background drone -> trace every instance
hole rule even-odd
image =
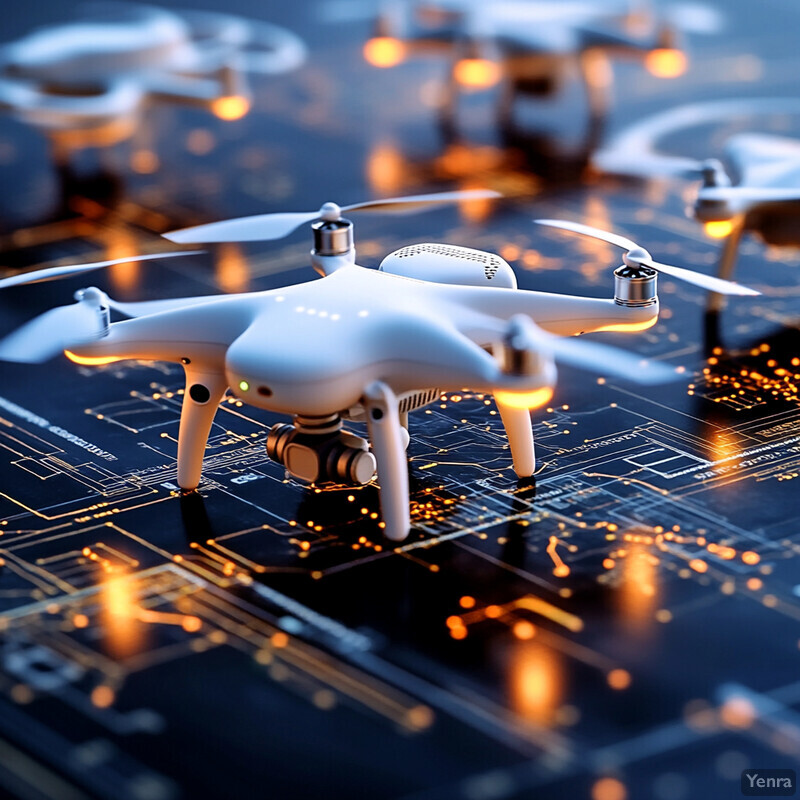
[[[742,235],[746,232],[754,233],[767,244],[800,247],[800,141],[790,137],[752,133],[741,133],[730,136],[725,143],[723,154],[729,170],[717,159],[703,161],[660,153],[656,149],[657,142],[668,134],[713,121],[724,121],[749,113],[770,114],[800,111],[800,104],[791,99],[747,99],[749,100],[693,104],[672,109],[638,123],[622,133],[593,159],[594,166],[603,172],[646,177],[657,176],[699,177],[702,181],[690,211],[711,237],[725,239],[717,269],[719,277],[727,279],[732,276]],[[722,305],[722,296],[714,293],[709,298],[709,310],[718,311]]]
[[[0,342],[0,358],[38,363],[62,351],[79,364],[98,365],[129,358],[181,362],[187,376],[178,443],[178,485],[193,491],[200,482],[204,450],[218,405],[230,387],[240,400],[265,410],[291,415],[294,423],[273,425],[267,441],[267,452],[293,476],[307,483],[368,483],[377,470],[385,535],[396,542],[407,537],[410,527],[406,455],[408,413],[435,400],[441,392],[468,388],[494,395],[508,437],[515,471],[520,478],[533,476],[536,461],[529,410],[550,401],[556,379],[554,359],[647,383],[669,380],[675,373],[664,365],[647,365],[624,351],[558,337],[605,330],[643,330],[655,324],[659,310],[655,277],[659,271],[709,289],[754,295],[754,291],[658,262],[629,240],[567,223],[546,223],[602,237],[625,248],[624,264],[615,273],[615,298],[601,299],[518,290],[513,269],[495,254],[442,244],[416,244],[391,253],[376,271],[356,266],[351,223],[341,212],[403,212],[460,200],[496,197],[494,192],[472,191],[379,200],[341,208],[329,202],[316,212],[268,214],[199,226],[166,235],[175,242],[278,239],[313,221],[312,265],[323,278],[266,292],[119,304],[94,287],[77,292],[75,305],[52,309]],[[11,277],[0,288],[88,271],[114,262],[100,262]],[[341,428],[344,419],[366,421],[369,441]],[[110,307],[133,319],[110,324]]]
[[[303,63],[306,48],[294,34],[271,24],[204,10],[175,12],[147,5],[116,3],[91,8],[84,19],[38,30],[0,48],[0,107],[47,134],[58,154],[75,148],[110,145],[131,136],[147,100],[156,99],[203,106],[222,119],[236,119],[247,113],[250,103],[246,72],[273,74],[288,71]]]
[[[409,57],[431,54],[443,57],[450,64],[441,111],[444,124],[453,126],[459,97],[464,92],[484,89],[503,83],[497,117],[504,128],[511,125],[517,100],[523,97],[545,98],[556,94],[575,71],[579,74],[586,89],[592,128],[596,128],[607,110],[612,77],[608,57],[630,57],[643,60],[650,73],[667,79],[684,73],[687,61],[679,42],[681,30],[714,31],[719,27],[719,18],[706,8],[681,6],[656,12],[647,4],[610,0],[597,3],[573,2],[528,3],[521,0],[483,3],[479,0],[422,0],[415,2],[385,4],[377,16],[373,36],[364,47],[365,58],[376,67],[392,67]]]

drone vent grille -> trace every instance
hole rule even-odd
[[[498,257],[490,253],[450,245],[438,244],[418,244],[405,247],[397,251],[394,255],[398,258],[412,257],[425,253],[454,258],[460,261],[473,261],[482,265],[487,280],[491,280],[496,274],[502,263]]]
[[[420,408],[433,402],[439,397],[440,393],[438,389],[434,388],[410,394],[400,398],[398,405],[400,413],[407,413]]]

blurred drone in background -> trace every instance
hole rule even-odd
[[[0,48],[0,107],[46,134],[60,162],[74,149],[110,146],[131,136],[148,101],[159,100],[196,105],[210,109],[218,118],[230,120],[244,116],[251,107],[247,73],[279,74],[297,67],[305,60],[306,47],[293,33],[268,23],[207,11],[171,11],[140,4],[113,3],[89,6],[83,19],[37,30]]]
[[[712,33],[722,25],[716,13],[701,6],[674,6],[656,11],[648,3],[619,0],[555,2],[551,0],[533,3],[522,0],[419,0],[408,2],[394,0],[378,8],[374,32],[364,48],[365,59],[377,67],[392,67],[411,57],[431,54],[446,59],[450,66],[440,113],[444,129],[453,131],[461,93],[502,86],[497,116],[503,128],[511,128],[518,99],[526,97],[545,98],[555,95],[576,71],[585,86],[590,115],[590,127],[598,128],[608,109],[613,78],[609,57],[628,57],[642,60],[652,74],[667,79],[684,73],[688,62],[681,45],[681,34],[686,31]],[[369,7],[363,3],[341,1],[339,18],[355,17]]]
[[[718,159],[700,160],[658,152],[657,143],[668,135],[709,122],[728,122],[745,114],[785,119],[786,115],[800,113],[800,102],[794,98],[757,98],[692,104],[672,109],[644,120],[627,129],[592,159],[593,166],[604,173],[648,178],[661,177],[699,178],[702,182],[689,212],[703,227],[709,236],[724,240],[718,268],[718,276],[727,280],[732,276],[742,235],[749,231],[769,245],[800,247],[800,139],[760,133],[736,133],[727,139],[723,152],[728,169]],[[720,311],[724,297],[713,292],[709,297],[709,311]]]

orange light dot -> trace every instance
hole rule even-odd
[[[521,640],[530,640],[535,636],[536,632],[535,626],[531,623],[523,620],[515,623],[513,627],[513,632],[516,637]]]
[[[733,728],[746,728],[750,726],[754,720],[756,715],[756,711],[750,700],[744,697],[738,696],[727,699],[720,709],[720,720],[727,726]]]
[[[701,559],[692,559],[689,563],[690,568],[699,573],[704,573],[707,571],[708,567],[707,563]]]
[[[289,638],[287,634],[282,632],[277,632],[271,636],[270,641],[273,647],[278,648],[283,648],[287,646],[289,641]]]
[[[464,87],[472,89],[487,89],[498,83],[501,78],[501,68],[499,64],[490,60],[479,58],[466,58],[457,62],[454,69],[454,76],[457,82]]]
[[[114,692],[109,686],[103,685],[99,685],[93,689],[90,696],[91,701],[97,708],[108,708],[114,702],[115,696]]]
[[[148,150],[136,150],[131,157],[131,166],[134,171],[140,174],[151,174],[157,171],[159,167],[159,159],[155,152]]]
[[[597,781],[593,786],[591,792],[592,800],[626,800],[627,796],[627,791],[625,786],[619,780],[609,777],[605,777]]]
[[[405,57],[405,45],[400,41],[394,37],[383,36],[379,37],[375,37],[367,41],[363,49],[364,56],[368,63],[376,67],[385,68],[393,67],[401,63]]]
[[[250,108],[250,102],[246,97],[234,95],[217,98],[212,104],[212,111],[218,118],[227,121],[237,120],[245,116],[248,112]]]
[[[755,565],[760,562],[760,558],[759,554],[753,551],[745,551],[742,555],[743,562],[749,565]]]
[[[659,48],[649,52],[645,59],[645,65],[649,72],[656,77],[668,79],[672,78],[676,78],[685,73],[688,65],[688,60],[686,56],[682,51],[671,48]]]
[[[474,608],[476,601],[474,597],[470,596],[462,596],[459,601],[459,605],[463,608],[468,609]]]
[[[452,629],[459,627],[463,627],[463,621],[461,617],[456,615],[453,615],[447,618],[446,623],[447,627]]]
[[[85,628],[89,625],[89,620],[87,616],[83,614],[76,614],[73,618],[73,625],[77,628]]]
[[[711,221],[704,223],[704,230],[707,235],[712,238],[719,239],[727,237],[733,231],[733,223],[729,220],[720,220],[718,221]]]
[[[609,558],[605,558],[602,563],[604,568],[609,570],[614,568],[615,564],[615,563],[614,559]]]
[[[567,577],[570,573],[570,569],[567,565],[563,564],[558,564],[553,570],[554,576],[559,577]]]
[[[199,631],[202,626],[202,621],[198,617],[194,616],[185,616],[182,621],[182,628],[187,632],[195,632]]]
[[[610,687],[617,690],[623,690],[628,688],[631,683],[631,674],[626,670],[619,668],[609,672],[607,676],[607,681]]]
[[[485,612],[486,617],[493,619],[500,617],[502,614],[502,610],[500,606],[495,605],[491,605],[486,607]]]
[[[455,627],[450,630],[450,634],[453,639],[461,640],[467,637],[467,631],[466,627]]]

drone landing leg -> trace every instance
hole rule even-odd
[[[511,452],[514,470],[518,477],[523,478],[532,476],[535,469],[535,457],[533,433],[529,409],[513,408],[496,400],[496,404],[505,428]]]
[[[179,431],[177,477],[178,485],[185,490],[195,489],[199,485],[202,469],[204,452],[215,414],[227,388],[226,377],[220,372],[206,372],[186,367],[186,388],[183,401]]]
[[[377,464],[377,474],[380,485],[380,502],[386,537],[393,541],[402,541],[407,537],[410,529],[408,471],[397,399],[392,390],[383,382],[375,381],[366,388],[364,395],[364,400],[369,434]]]
[[[730,280],[735,266],[739,245],[743,231],[743,225],[741,219],[735,223],[733,228],[724,243],[718,269],[718,277],[726,280]],[[725,304],[725,297],[717,293],[709,293],[707,309],[710,312],[718,312],[722,310]]]
[[[456,132],[457,128],[456,123],[458,103],[459,86],[455,76],[455,61],[451,66],[443,91],[440,109],[440,126],[444,139],[449,143],[455,140],[457,135]]]
[[[609,106],[609,88],[613,73],[607,57],[602,53],[595,51],[588,51],[579,58],[579,68],[585,88],[589,110],[589,119],[587,141],[591,141],[598,138],[602,130]]]

